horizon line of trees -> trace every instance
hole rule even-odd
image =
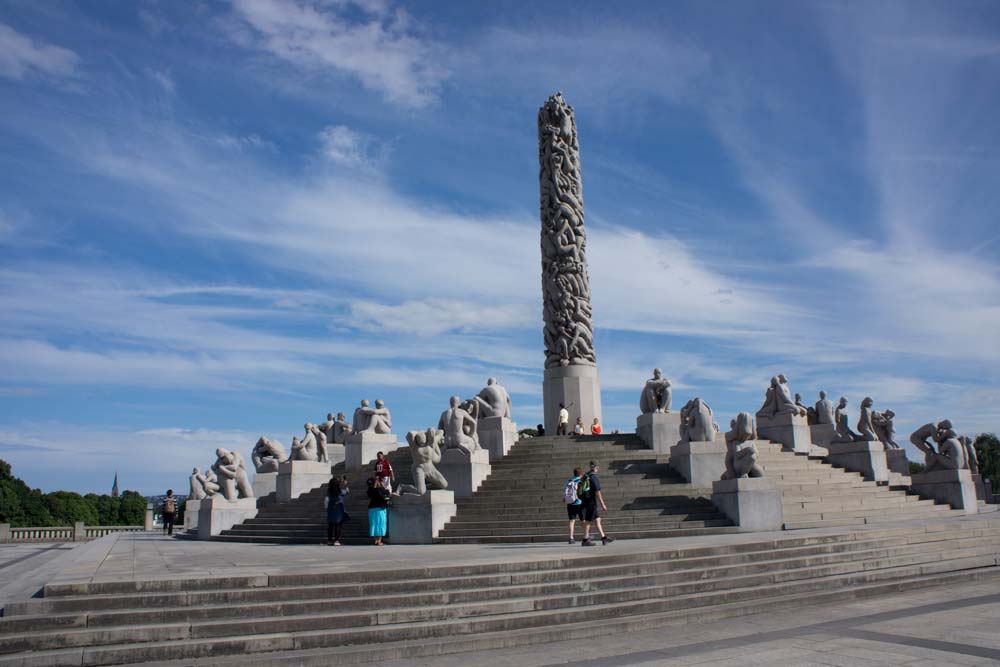
[[[80,520],[88,525],[144,525],[147,500],[139,492],[128,490],[122,492],[118,498],[107,494],[81,494],[68,491],[58,491],[44,493],[39,489],[31,489],[24,481],[12,475],[12,466],[0,458],[0,523],[8,523],[15,527],[30,527],[69,526]]]

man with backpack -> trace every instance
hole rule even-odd
[[[582,471],[579,467],[573,469],[573,476],[566,484],[564,488],[564,502],[566,503],[569,520],[569,545],[575,544],[575,524],[577,519],[583,521],[584,517],[583,508],[583,502],[578,493],[579,484],[581,480]]]
[[[163,502],[163,509],[162,513],[163,523],[163,529],[165,534],[172,537],[172,533],[176,514],[177,505],[175,497],[174,499],[172,489],[168,489],[166,497]]]
[[[594,546],[594,542],[589,539],[591,522],[595,524],[603,545],[613,542],[614,538],[607,536],[603,530],[599,506],[601,511],[608,511],[601,492],[601,484],[598,474],[600,467],[596,462],[590,461],[590,471],[582,477],[578,485],[578,495],[582,501],[584,534],[581,546]]]

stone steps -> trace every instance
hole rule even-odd
[[[311,651],[316,665],[322,652],[327,664],[413,656],[405,652],[416,643],[428,652],[467,650],[493,643],[498,636],[519,645],[600,627],[634,630],[697,618],[711,620],[781,605],[789,606],[927,584],[936,574],[996,566],[1000,547],[1000,525],[944,523],[934,527],[891,527],[879,534],[868,531],[794,537],[636,553],[611,546],[570,558],[330,573],[314,572],[220,578],[176,578],[159,581],[117,581],[45,587],[44,598],[9,604],[0,623],[0,665],[99,665],[156,661],[196,661],[200,664],[254,664],[285,659],[274,651]],[[302,655],[288,655],[288,664],[302,664]]]

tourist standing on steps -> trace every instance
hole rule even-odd
[[[346,475],[340,478],[334,476],[330,479],[326,501],[328,527],[327,534],[327,543],[336,546],[341,546],[340,540],[342,529],[342,524],[350,519],[344,504],[346,498],[349,493],[348,482]]]
[[[176,515],[176,499],[174,498],[172,489],[168,489],[166,497],[163,503],[163,509],[162,513],[164,534],[172,535],[173,527]]]
[[[369,500],[368,511],[370,535],[373,539],[373,544],[377,546],[384,546],[383,540],[387,531],[387,509],[389,501],[389,493],[382,484],[377,483],[375,478],[368,478],[367,483],[367,496]]]
[[[545,435],[545,431],[544,426],[543,424],[538,424],[536,428],[536,432],[537,437],[540,437]]]
[[[591,426],[590,431],[592,435],[600,435],[602,432],[602,427],[600,423],[599,418],[595,417]]]
[[[559,408],[560,406],[557,431],[556,435],[567,435],[568,424],[569,420],[569,415],[568,411],[563,403],[559,403]]]
[[[578,519],[583,521],[584,517],[583,510],[583,502],[579,496],[578,492],[582,474],[581,468],[573,468],[573,476],[569,479],[564,488],[564,501],[566,502],[569,520],[569,545],[575,544],[575,524]]]
[[[578,418],[574,427],[574,434],[579,435],[583,435],[585,431],[584,423],[582,417],[578,417]]]
[[[390,463],[383,452],[379,451],[374,465],[375,477],[376,481],[386,489],[391,495],[395,481],[394,472]]]
[[[581,546],[595,546],[589,537],[591,523],[594,523],[604,545],[614,541],[614,538],[607,536],[603,530],[600,511],[608,511],[601,492],[601,485],[599,475],[600,466],[595,462],[591,460],[589,472],[581,478],[579,485],[579,494],[583,503],[583,516],[584,536]]]

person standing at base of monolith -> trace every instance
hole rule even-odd
[[[579,145],[573,109],[565,101],[560,92],[548,98],[538,113],[541,243],[545,364],[543,391],[545,429],[551,432],[559,425],[560,403],[569,408],[573,424],[580,417],[585,425],[602,416],[600,390],[596,364],[589,278],[587,261]]]

